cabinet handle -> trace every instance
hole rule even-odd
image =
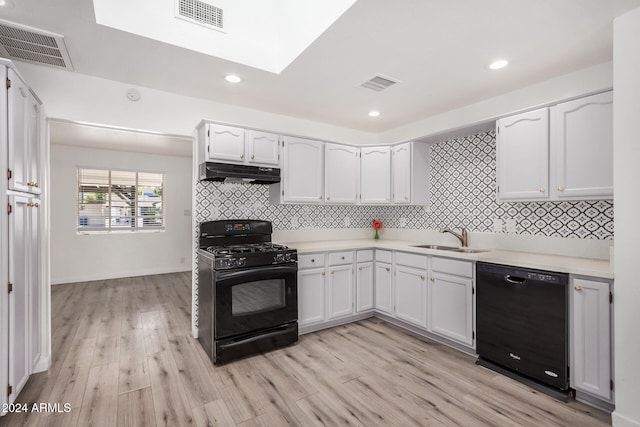
[[[345,257],[343,256],[340,258],[343,260],[345,260]]]
[[[326,197],[327,202],[329,199],[330,201],[330,197]]]
[[[388,273],[390,270],[390,268],[386,267],[388,268],[385,268]]]
[[[363,271],[363,267],[362,267],[357,268],[361,271],[362,269]]]
[[[327,274],[324,272],[322,272],[322,276],[325,276]]]
[[[314,263],[315,263],[315,259],[311,259],[311,262]]]
[[[420,277],[423,281],[425,278],[425,276],[424,275],[420,275]]]
[[[39,204],[38,203],[34,203],[33,206],[37,208],[39,207]]]
[[[581,291],[582,289],[582,287],[578,285],[577,285],[573,288],[577,291]]]
[[[254,160],[255,159],[255,155],[251,155],[251,160]]]
[[[565,189],[561,186],[558,186],[557,189],[558,191],[562,191]]]
[[[330,274],[333,275],[334,273],[334,271],[331,271]]]
[[[34,186],[34,183],[30,181],[28,183],[27,181],[27,186],[31,187]]]
[[[244,159],[244,154],[241,154],[240,157],[242,159]]]
[[[431,277],[430,280],[431,282],[435,282],[435,278]]]
[[[322,198],[323,200],[323,196],[319,196],[320,201]]]
[[[539,190],[539,192],[544,193],[545,192],[545,188],[541,187]]]
[[[404,200],[408,200],[408,196],[404,196]]]
[[[36,182],[35,181],[34,186],[37,188],[39,188],[39,184]]]

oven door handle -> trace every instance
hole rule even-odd
[[[282,274],[289,274],[297,272],[297,263],[292,263],[287,265],[268,266],[260,267],[253,267],[248,269],[238,270],[225,270],[216,272],[216,281],[228,280],[236,278],[241,278],[245,276],[257,275],[258,276],[265,274],[273,275]]]

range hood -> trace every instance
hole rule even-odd
[[[200,180],[211,181],[220,181],[253,184],[271,184],[280,182],[280,169],[278,168],[230,164],[215,162],[205,162],[200,164],[199,175]]]

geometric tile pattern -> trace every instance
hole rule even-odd
[[[531,202],[496,203],[496,144],[494,131],[489,131],[432,145],[430,149],[431,164],[430,177],[430,205],[427,210],[421,206],[335,206],[313,205],[270,205],[268,186],[209,182],[196,182],[196,222],[214,219],[262,219],[272,221],[274,229],[315,228],[369,228],[373,219],[380,219],[387,228],[434,229],[463,226],[473,232],[492,232],[494,218],[512,218],[516,220],[516,234],[598,239],[614,239],[613,202],[609,200],[593,201]],[[194,248],[197,249],[197,228],[194,232]],[[197,296],[194,300],[194,313],[197,319]]]

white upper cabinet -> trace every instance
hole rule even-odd
[[[13,70],[9,68],[8,77],[11,83],[8,92],[8,168],[10,172],[9,189],[17,191],[39,194],[41,184],[39,175],[41,154],[40,145],[40,105],[26,85]]]
[[[360,167],[359,156],[359,149],[351,146],[329,143],[325,143],[325,166],[324,170],[325,198],[325,203],[346,204],[355,204],[357,200],[359,185],[359,171]]]
[[[613,100],[612,91],[585,97],[553,106],[501,119],[497,121],[497,159],[498,201],[577,200],[610,199],[613,195]]]
[[[310,203],[322,203],[324,198],[323,193],[323,143],[319,141],[287,136],[284,136],[282,174],[282,201],[287,202]]]
[[[548,107],[497,120],[497,163],[498,201],[511,201],[547,199],[549,194],[549,114]]]
[[[429,181],[429,145],[424,143],[409,142],[401,144],[395,145],[391,147],[392,155],[392,200],[394,204],[403,204],[424,205],[428,203]]]
[[[279,163],[279,142],[278,135],[259,131],[247,130],[245,134],[246,136],[246,152],[247,162],[250,164],[271,165],[277,167]]]
[[[378,147],[365,147],[361,149],[360,170],[360,202],[363,204],[389,204],[391,201],[391,149],[387,146],[382,146]]]
[[[241,164],[261,166],[278,167],[279,163],[279,139],[277,134],[240,128],[221,124],[203,122],[198,129],[198,162],[209,161],[216,161],[226,163]]]
[[[245,130],[241,128],[217,124],[207,124],[207,153],[206,160],[220,160],[238,163],[244,163],[245,159]]]
[[[552,172],[552,196],[559,199],[612,198],[613,192],[613,92],[606,92],[559,104],[552,109],[551,145],[552,149],[551,165],[555,164],[555,168]]]
[[[411,143],[404,143],[392,147],[393,159],[393,202],[397,204],[409,204],[411,201]]]

